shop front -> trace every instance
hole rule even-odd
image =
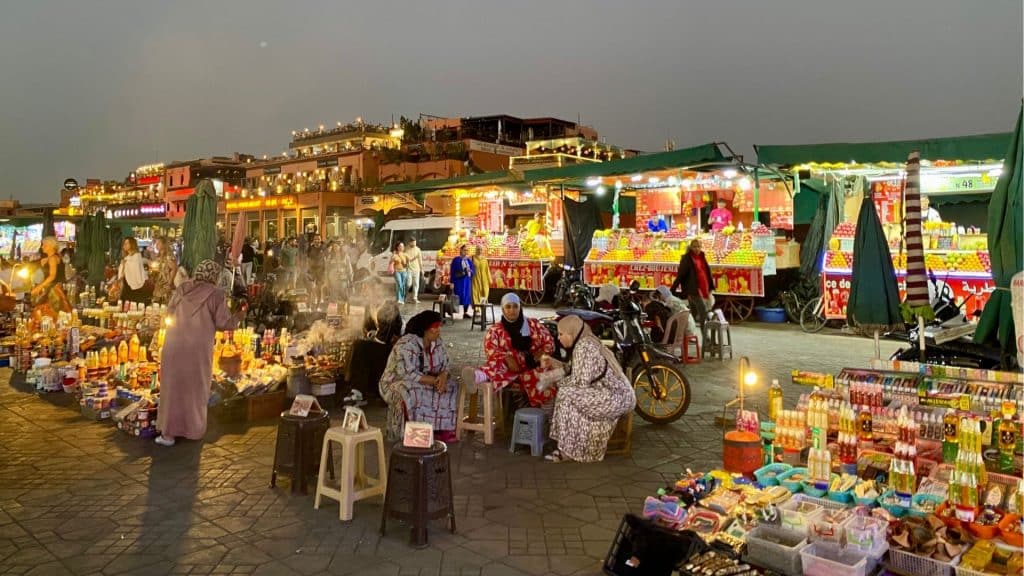
[[[229,232],[243,218],[247,236],[263,242],[271,242],[296,236],[301,233],[319,233],[326,239],[352,236],[354,224],[352,220],[353,212],[353,197],[350,193],[312,192],[297,194],[287,194],[227,199],[220,204],[218,227]]]
[[[906,253],[903,232],[905,172],[904,165],[910,152],[917,149],[922,155],[921,184],[924,211],[923,234],[926,264],[932,289],[949,289],[968,318],[982,309],[995,287],[992,277],[986,235],[982,229],[985,211],[972,207],[986,206],[1002,169],[1002,158],[1011,134],[986,135],[918,141],[794,146],[758,146],[759,161],[781,167],[792,176],[796,190],[801,190],[801,180],[814,179],[842,195],[843,215],[827,246],[824,257],[822,278],[824,314],[828,319],[845,319],[852,273],[855,226],[862,198],[870,194],[887,237],[902,297],[906,273]]]

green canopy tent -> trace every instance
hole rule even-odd
[[[92,240],[91,235],[93,220],[92,216],[86,216],[81,219],[76,228],[76,246],[74,264],[78,270],[86,270],[88,265],[88,259],[91,249],[91,244]]]
[[[109,241],[105,215],[101,212],[97,212],[93,218],[90,227],[90,235],[87,278],[90,285],[98,287],[103,282],[106,263],[106,254],[109,247]]]
[[[1024,146],[1021,142],[1023,105],[1012,138],[1006,150],[1004,166],[989,204],[988,219],[988,244],[992,272],[996,287],[986,304],[974,335],[975,342],[1000,346],[1004,364],[1009,364],[1016,352],[1016,341],[1010,287],[1012,277],[1024,268],[1022,261],[1024,230],[1022,223],[1022,211],[1024,207],[1022,196],[1022,172],[1024,168]]]
[[[903,319],[896,275],[886,238],[871,197],[865,195],[859,215],[854,242],[852,276],[847,311],[847,322],[858,329],[865,335],[889,332],[903,327]]]

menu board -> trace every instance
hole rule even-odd
[[[478,206],[478,222],[480,229],[492,232],[499,233],[504,232],[504,202],[502,198],[496,199],[480,199]]]
[[[641,190],[636,193],[636,221],[646,223],[654,214],[669,215],[679,215],[682,211],[682,205],[680,193],[677,188],[663,189]]]
[[[759,181],[757,209],[761,212],[788,211],[792,214],[793,202],[786,184],[778,181]],[[754,189],[737,194],[736,204],[740,212],[751,214],[754,210]]]

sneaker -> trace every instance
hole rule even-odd
[[[403,300],[398,300],[397,304],[398,303],[400,305],[404,305],[405,303],[405,301]]]
[[[166,447],[170,447],[175,445],[175,438],[168,438],[162,435],[155,438],[155,443]]]
[[[414,298],[412,301],[417,304],[421,302],[419,300],[418,298]]]

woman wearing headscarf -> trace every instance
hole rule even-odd
[[[651,330],[651,338],[656,342],[662,340],[670,319],[681,312],[688,311],[688,305],[680,299],[674,296],[666,285],[657,287],[651,295],[651,299],[645,308],[646,315],[654,320],[655,325]]]
[[[618,286],[614,284],[609,283],[601,286],[598,290],[598,295],[595,302],[597,305],[598,309],[606,311],[617,309],[616,297],[620,294],[620,290]]]
[[[513,384],[521,389],[532,406],[539,407],[555,398],[555,389],[538,387],[541,357],[554,351],[554,341],[550,332],[536,319],[526,318],[519,297],[511,291],[502,297],[501,304],[502,315],[499,322],[491,325],[487,330],[484,341],[485,364],[473,374],[476,383],[491,382],[498,390]]]
[[[387,421],[388,436],[392,439],[402,439],[406,420],[432,423],[437,440],[450,443],[456,441],[455,435],[458,389],[456,381],[449,378],[450,362],[440,335],[442,316],[436,312],[424,311],[412,317],[407,324],[405,334],[400,338],[389,356],[387,364],[379,383],[379,391],[388,406]]]
[[[489,268],[489,264],[485,254],[485,248],[481,246],[477,246],[472,257],[472,263],[475,273],[472,277],[471,282],[471,288],[472,302],[475,304],[489,301],[489,294],[491,279]]]
[[[150,265],[151,273],[150,277],[153,282],[153,302],[164,304],[168,302],[175,287],[174,283],[177,276],[177,261],[166,237],[160,237],[154,242],[157,252],[157,257]]]
[[[459,256],[453,258],[450,267],[450,277],[454,294],[463,309],[463,317],[466,319],[470,318],[469,307],[473,304],[471,283],[475,272],[472,261],[467,255],[467,249],[466,245],[462,245],[459,250]]]
[[[241,309],[232,314],[227,307],[225,292],[216,286],[222,266],[211,260],[204,260],[196,268],[192,279],[181,284],[173,293],[167,308],[168,326],[161,354],[160,395],[158,406],[157,428],[161,433],[155,442],[164,446],[174,446],[176,436],[198,441],[205,435],[207,422],[207,407],[211,388],[214,339],[216,331],[234,329],[246,313]]]
[[[557,442],[558,448],[545,458],[552,461],[574,460],[580,462],[594,462],[603,460],[609,439],[619,419],[635,407],[635,393],[613,354],[591,333],[590,328],[577,316],[569,315],[558,322],[558,337],[562,346],[571,353],[571,360],[566,365],[547,356],[544,360],[545,368],[562,370],[566,376],[558,383],[558,393],[555,403],[550,437]]]

